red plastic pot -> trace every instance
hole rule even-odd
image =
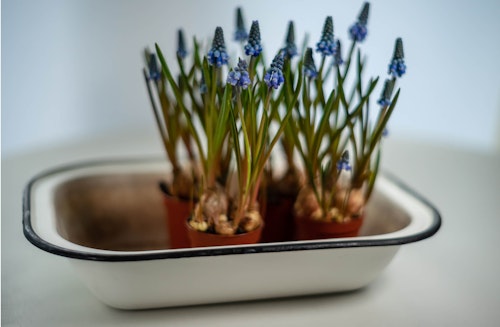
[[[358,218],[354,218],[348,222],[343,223],[335,222],[328,222],[313,220],[308,217],[295,217],[295,235],[297,240],[303,240],[326,239],[333,238],[354,237],[358,235],[360,229],[364,219],[364,214]]]
[[[172,195],[166,183],[162,181],[159,184],[160,189],[164,197],[164,203],[166,215],[166,219],[168,242],[171,249],[186,248],[190,247],[190,244],[185,225],[185,221],[191,214],[195,203],[192,199],[176,197]]]
[[[187,232],[190,242],[191,247],[225,246],[230,245],[254,244],[259,243],[261,236],[263,228],[263,224],[256,229],[250,232],[232,235],[223,235],[204,232],[199,231],[193,228],[185,221],[185,228]]]
[[[293,240],[294,232],[293,208],[295,197],[289,196],[279,196],[279,197],[271,199],[267,202],[263,216],[265,222],[265,226],[262,233],[262,242],[281,242]]]

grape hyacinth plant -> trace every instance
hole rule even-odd
[[[262,228],[264,219],[270,224],[261,207],[263,188],[267,182],[267,173],[274,170],[271,158],[280,155],[280,149],[275,146],[279,141],[288,166],[287,174],[293,172],[297,193],[294,209],[295,216],[328,222],[347,223],[362,216],[365,205],[369,198],[377,175],[381,150],[381,139],[387,131],[386,125],[396,105],[400,92],[395,83],[406,71],[402,39],[398,37],[389,67],[390,78],[384,84],[377,102],[369,101],[377,86],[379,77],[366,79],[362,76],[366,63],[359,44],[366,38],[370,4],[365,2],[357,20],[348,31],[352,46],[344,59],[342,55],[341,41],[334,36],[334,21],[332,16],[326,16],[320,39],[315,45],[314,50],[305,43],[300,52],[295,43],[295,24],[289,21],[284,46],[279,47],[270,65],[265,65],[259,22],[253,19],[249,32],[246,32],[241,8],[237,8],[234,40],[242,47],[242,58],[230,58],[226,46],[223,29],[217,26],[209,47],[205,47],[194,37],[190,54],[186,48],[183,32],[179,30],[177,52],[178,76],[174,76],[158,44],[155,48],[156,54],[147,52],[144,74],[157,124],[174,174],[184,171],[179,154],[181,144],[188,156],[191,169],[181,180],[191,180],[186,185],[191,194],[197,194],[198,201],[189,220],[189,227],[203,233],[223,235],[238,235]],[[380,105],[376,120],[371,120],[372,104]],[[320,61],[319,68],[315,63],[315,54]]]
[[[280,51],[264,76],[255,76],[253,84],[249,74],[249,66],[245,59],[239,59],[237,65],[229,70],[223,84],[223,66],[228,63],[229,58],[227,54],[222,27],[217,27],[209,52],[202,58],[199,44],[195,41],[193,67],[187,70],[182,68],[183,61],[179,61],[181,74],[178,80],[174,79],[159,45],[155,47],[162,66],[163,75],[169,83],[174,99],[170,99],[182,112],[196,149],[196,157],[201,167],[201,186],[199,199],[189,223],[192,228],[204,232],[225,235],[232,235],[247,232],[262,226],[262,218],[259,209],[258,196],[264,168],[274,146],[279,140],[284,128],[286,120],[290,118],[292,112],[291,107],[283,113],[278,102],[273,101],[273,93],[284,83],[283,72],[283,55]],[[247,59],[251,60],[260,54],[260,36],[258,23],[254,21],[251,34],[251,44],[254,50]],[[234,178],[229,178],[227,157],[232,159],[236,170],[233,174]],[[301,82],[290,82],[296,91],[295,103],[300,93]],[[239,187],[235,192],[230,191],[234,179]],[[205,92],[200,92],[199,79],[203,79]],[[277,121],[281,127],[271,130],[270,124]],[[184,86],[187,92],[181,92]],[[201,128],[194,123],[200,124]]]
[[[294,210],[297,217],[308,217],[313,220],[345,224],[363,217],[364,209],[373,189],[379,167],[381,148],[380,143],[383,136],[387,135],[387,123],[396,105],[399,95],[399,90],[393,95],[396,80],[405,72],[402,39],[397,39],[393,57],[389,67],[389,73],[394,77],[385,83],[378,101],[380,108],[376,121],[371,121],[371,105],[370,98],[378,83],[378,77],[363,81],[363,72],[367,60],[362,56],[359,44],[366,37],[369,8],[369,3],[365,3],[356,22],[350,30],[351,46],[345,63],[341,56],[341,42],[337,39],[330,70],[323,71],[325,56],[332,52],[322,50],[326,41],[333,29],[333,22],[330,16],[326,18],[321,39],[316,49],[322,54],[320,70],[316,70],[312,56],[312,49],[306,49],[304,64],[304,85],[301,107],[297,112],[292,135],[296,135],[296,146],[306,172],[306,182],[297,197]],[[329,74],[334,74],[334,85],[328,92],[324,86]],[[346,80],[350,75],[354,81],[352,86],[347,85]]]

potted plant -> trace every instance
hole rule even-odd
[[[333,38],[333,19],[328,16],[324,24],[321,40],[317,43],[316,50],[321,56],[321,63],[318,70],[314,62],[312,48],[307,49],[304,61],[304,94],[301,107],[296,112],[296,119],[291,125],[294,130],[296,145],[306,172],[307,179],[297,198],[294,207],[296,227],[296,238],[301,239],[311,239],[356,236],[363,221],[365,206],[370,197],[377,175],[380,159],[380,140],[386,133],[386,125],[396,105],[400,90],[393,94],[396,78],[403,76],[405,69],[402,39],[397,39],[393,58],[389,67],[389,72],[393,77],[385,82],[379,102],[380,108],[376,121],[370,122],[370,97],[378,82],[378,78],[370,78],[366,84],[363,83],[363,70],[366,64],[358,44],[366,38],[369,3],[365,3],[357,21],[350,29],[351,46],[345,64],[341,54],[341,42]],[[334,84],[330,91],[326,92],[325,81],[333,76]],[[353,87],[349,89],[346,82],[354,66]],[[330,56],[332,64],[327,69],[325,64]]]
[[[211,47],[206,56],[201,59],[200,49],[195,40],[195,50],[194,69],[192,73],[181,73],[180,81],[186,82],[193,81],[193,76],[200,75],[199,97],[195,96],[194,87],[187,86],[189,96],[183,96],[180,83],[174,79],[160,48],[157,44],[156,50],[162,66],[162,70],[175,97],[176,103],[184,114],[186,123],[197,150],[196,155],[201,167],[200,182],[200,197],[188,222],[188,230],[193,246],[216,245],[255,242],[259,240],[263,224],[258,202],[259,192],[265,167],[274,146],[279,140],[284,128],[286,120],[291,116],[292,106],[281,112],[281,103],[273,97],[274,90],[279,88],[284,81],[283,74],[283,53],[279,52],[267,70],[260,70],[262,65],[259,24],[253,21],[245,49],[245,53],[249,56],[249,62],[240,59],[236,67],[232,68],[224,79],[224,69],[229,59],[226,49],[223,31],[221,27],[216,28]],[[228,172],[221,169],[221,158],[227,157],[229,150],[234,160],[235,173],[231,179]],[[301,81],[294,86],[295,102],[300,94]],[[270,125],[278,120],[277,129],[273,132]],[[189,110],[193,105],[196,109],[196,104],[200,104],[201,109]],[[201,126],[194,126],[196,121]],[[250,235],[249,241],[244,239]]]

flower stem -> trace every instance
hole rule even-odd
[[[346,62],[344,74],[343,74],[342,78],[344,81],[348,73],[351,62],[352,56],[353,55],[356,44],[356,40],[353,40],[351,44],[347,59],[347,62]]]
[[[250,55],[249,68],[249,77],[253,85],[253,80],[255,75],[256,67],[256,61],[257,57],[251,56]]]
[[[249,200],[248,197],[250,189],[250,185],[251,175],[253,172],[251,153],[251,146],[249,142],[248,133],[244,117],[240,93],[238,89],[236,97],[237,112],[240,117],[242,131],[245,145],[244,147],[243,164],[243,168],[240,174],[243,175],[239,177],[239,185],[240,191],[236,215],[233,218],[233,223],[235,228],[237,228],[247,209]]]

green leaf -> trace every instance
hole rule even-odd
[[[177,56],[177,59],[180,70],[180,75],[183,85],[186,89],[188,93],[189,97],[191,101],[191,105],[193,106],[193,109],[199,111],[200,109],[199,110],[200,105],[198,104],[196,99],[194,95],[193,86],[192,88],[192,83],[189,82],[189,78],[186,74],[184,67],[183,60],[181,57]]]
[[[197,131],[193,124],[190,113],[183,104],[183,100],[176,82],[175,82],[168,66],[161,50],[157,43],[155,46],[162,68],[163,73],[166,77],[173,91],[176,98],[178,104],[181,108],[185,115],[188,126],[198,148],[200,159],[205,167],[206,163],[206,158],[203,152],[203,148]]]
[[[253,159],[252,154],[252,148],[249,141],[248,133],[244,119],[243,111],[240,105],[242,103],[238,102],[238,113],[240,117],[241,123],[241,129],[243,136],[244,145],[246,162],[246,172],[245,176],[246,176],[245,186],[243,194],[247,194],[250,187],[250,183],[253,177],[252,175],[254,172],[254,167],[252,164]],[[236,138],[235,141],[236,143]]]
[[[353,40],[351,44],[350,51],[349,49],[348,55],[346,60],[344,73],[342,77],[342,78],[344,81],[349,72],[350,67],[352,58],[356,44],[357,43]]]
[[[232,87],[226,87],[224,91],[224,95],[223,96],[221,109],[219,114],[217,118],[216,125],[214,132],[215,132],[213,144],[214,148],[213,151],[219,152],[226,135],[227,135],[228,125],[228,117],[233,108],[231,105]]]
[[[285,127],[288,121],[292,115],[294,106],[298,99],[302,85],[303,78],[302,77],[302,68],[299,64],[299,73],[297,85],[294,92],[294,96],[285,116],[282,120],[279,128],[272,140],[263,161],[265,163],[270,158],[271,152],[278,140],[282,134]],[[264,167],[264,165],[258,169],[262,170]]]
[[[165,131],[164,127],[154,100],[149,79],[147,74],[146,69],[143,69],[143,73],[147,89],[151,104],[151,107],[153,111],[158,130],[160,133],[162,141],[168,157],[173,167],[175,167],[178,165],[175,150],[175,144],[171,143]]]
[[[238,176],[239,186],[240,189],[243,189],[242,172],[242,168],[241,163],[242,165],[241,150],[239,140],[239,134],[237,124],[237,119],[235,115],[234,111],[230,111],[229,120],[230,129],[232,137],[233,143],[232,141],[233,146],[232,148],[235,155],[235,159],[236,163]]]
[[[350,112],[350,117],[353,118],[361,115],[363,107],[368,100],[371,94],[375,88],[378,82],[379,78],[380,77],[378,77],[371,81],[370,82],[367,92],[364,96],[361,97],[360,101],[357,106],[354,107],[356,108],[351,114]]]
[[[400,92],[400,89],[398,89],[390,105],[385,113],[381,118],[381,119],[377,125],[371,138],[370,143],[371,147],[370,152],[372,152],[374,147],[379,141],[383,133],[383,131],[393,111],[396,106],[399,96]]]
[[[375,163],[370,175],[370,177],[368,181],[368,184],[366,196],[366,201],[368,201],[372,193],[376,179],[378,174],[380,162],[381,154],[381,148],[379,145],[375,161]]]
[[[321,146],[321,142],[328,131],[328,122],[329,124],[331,114],[335,106],[338,107],[339,97],[336,97],[334,91],[332,91],[327,102],[325,107],[323,109],[323,115],[320,120],[312,147],[312,151],[311,155],[316,156],[317,158]]]
[[[361,61],[361,53],[359,49],[358,48],[357,55],[357,79],[356,86],[358,93],[361,98],[362,95],[362,76],[363,64]]]

